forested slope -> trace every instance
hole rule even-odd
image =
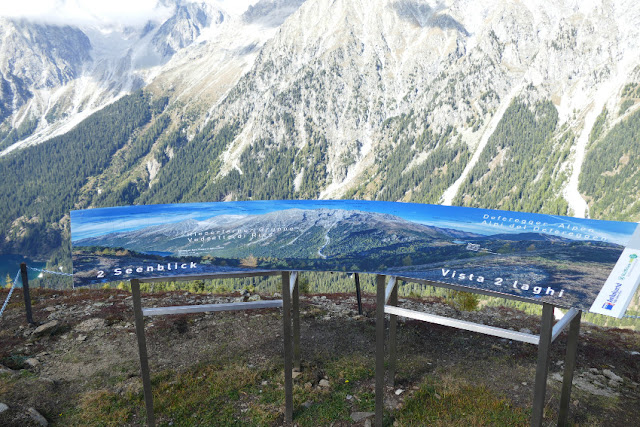
[[[45,254],[62,245],[60,220],[75,207],[87,179],[101,173],[110,163],[115,152],[125,144],[136,130],[147,123],[163,105],[152,103],[149,96],[140,91],[125,97],[91,117],[66,134],[52,139],[46,143],[24,149],[11,155],[0,158],[0,222],[0,249],[6,252],[14,250],[30,254]]]

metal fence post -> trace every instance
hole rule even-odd
[[[27,322],[30,324],[34,324],[32,314],[32,310],[28,279],[28,276],[26,263],[22,262],[20,266],[23,288],[23,294],[25,305]]]

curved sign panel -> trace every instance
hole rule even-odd
[[[508,295],[619,317],[623,315],[640,281],[640,229],[636,223],[593,220],[549,215],[435,205],[344,200],[322,201],[264,201],[133,206],[71,211],[72,244],[75,285],[164,276],[184,276],[259,270],[334,271],[373,273],[428,280]]]

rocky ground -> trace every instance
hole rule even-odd
[[[130,293],[120,290],[91,290],[57,291],[35,289],[32,294],[35,325],[26,325],[22,295],[17,291],[0,321],[0,425],[137,425],[145,422]],[[230,372],[225,384],[246,383],[239,393],[220,391],[232,405],[225,407],[232,424],[280,425],[282,421],[282,321],[279,308],[255,311],[146,317],[146,330],[159,425],[215,424],[195,409],[190,422],[179,413],[177,403],[163,403],[166,395],[192,385],[179,382],[194,374],[193,384],[207,372],[211,375]],[[434,418],[434,425],[466,424],[495,425],[511,423],[477,413],[473,403],[462,408],[465,401],[477,395],[492,396],[520,420],[516,424],[526,424],[532,400],[537,346],[412,321],[400,319],[398,334],[398,370],[395,386],[386,389],[387,424],[406,425],[428,423],[412,408],[443,404],[443,411],[461,418]],[[359,316],[354,295],[303,295],[301,301],[302,372],[295,374],[294,422],[304,425],[371,425],[373,402],[375,331],[375,298],[369,294],[363,298],[364,314]],[[583,323],[569,419],[577,425],[634,425],[640,416],[640,334],[628,330],[600,328]],[[440,299],[401,299],[399,306],[537,334],[539,318],[511,309],[491,306],[470,312],[460,311]],[[219,295],[172,292],[143,295],[144,307],[231,302],[248,299],[249,295]],[[552,347],[552,368],[549,376],[545,417],[549,425],[556,424],[566,338],[563,333]],[[252,299],[278,297],[271,295],[251,295]],[[272,401],[265,397],[269,390],[274,391]],[[2,302],[6,298],[7,290],[0,292]]]

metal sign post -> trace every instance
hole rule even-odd
[[[401,308],[397,306],[397,284],[398,278],[391,276],[385,287],[385,277],[378,275],[377,279],[376,340],[376,426],[382,426],[384,403],[384,328],[385,313],[390,315],[389,332],[389,384],[393,386],[396,366],[396,317],[400,316],[432,323],[538,345],[538,355],[531,425],[536,427],[542,425],[551,344],[570,323],[560,407],[558,425],[566,426],[573,374],[575,366],[581,311],[571,308],[554,326],[553,321],[553,305],[544,303],[540,335],[518,332],[506,329]],[[438,286],[442,284],[402,277],[402,281],[411,281]]]
[[[284,377],[285,399],[285,424],[291,425],[293,416],[293,383],[292,375],[293,363],[292,346],[291,307],[291,299],[290,278],[295,282],[296,277],[290,277],[290,272],[281,272],[282,282],[282,292],[283,324],[284,346]]]
[[[359,275],[358,273],[354,273],[355,282],[356,290],[356,294],[358,309],[358,314],[361,315],[363,314],[362,303],[361,295],[361,291]]]
[[[155,427],[155,419],[153,407],[153,401],[148,360],[145,331],[144,330],[144,321],[141,301],[140,284],[139,280],[133,278],[131,285],[135,323],[136,333],[138,344],[141,371],[146,409],[147,421],[147,425],[150,427]]]
[[[301,370],[300,336],[300,313],[299,296],[298,273],[294,272],[290,279],[291,284],[290,289],[292,289],[292,302],[293,334],[293,369],[297,371]]]
[[[572,382],[576,364],[577,345],[579,334],[581,315],[580,311],[571,321],[569,329],[565,359],[565,365],[563,379],[563,385],[561,394],[560,407],[558,421],[558,426],[566,426],[568,417],[570,396],[571,394]]]
[[[542,319],[540,331],[540,340],[538,346],[538,355],[534,391],[534,397],[531,424],[533,426],[538,426],[542,425],[546,390],[547,378],[550,360],[549,350],[551,345],[553,321],[553,313],[554,309],[552,305],[544,303],[543,308]]]
[[[376,364],[375,373],[375,427],[382,427],[383,423],[384,403],[384,343],[385,297],[385,276],[377,274],[376,279]]]

